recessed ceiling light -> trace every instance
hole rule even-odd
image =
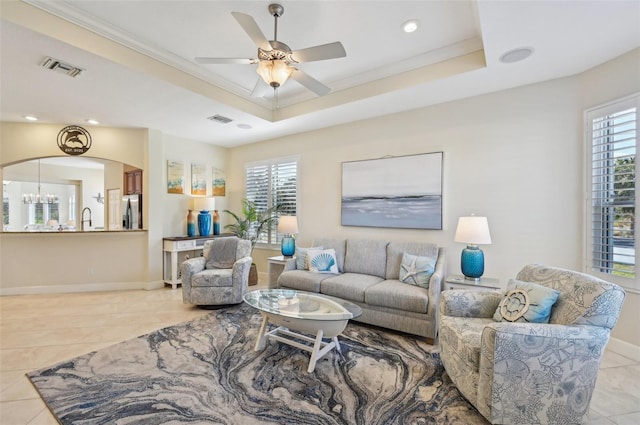
[[[36,117],[31,115],[28,115],[24,116],[25,119],[29,121],[36,121],[39,119]]]
[[[94,125],[98,125],[99,123],[100,122],[94,119],[86,119],[85,121],[90,124]]]
[[[242,123],[240,124],[238,124],[237,127],[241,129],[251,129],[252,127],[251,125]]]
[[[419,27],[419,21],[414,19],[406,21],[402,25],[403,31],[407,33],[411,33],[416,31]]]
[[[529,57],[534,51],[534,49],[530,47],[520,47],[522,48],[517,48],[509,51],[500,56],[499,60],[504,63],[513,63],[521,61]]]

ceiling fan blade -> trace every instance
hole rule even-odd
[[[274,90],[269,86],[259,77],[256,82],[254,88],[251,93],[251,97],[263,97],[268,93],[268,89]]]
[[[303,71],[296,68],[291,77],[299,83],[315,93],[320,96],[326,95],[332,90]]]
[[[267,51],[271,51],[272,49],[271,45],[260,29],[252,16],[245,14],[237,12],[231,12],[232,15],[256,45],[261,49]]]
[[[294,51],[292,54],[292,58],[298,63],[307,62],[330,59],[344,57],[346,56],[346,52],[341,42],[335,42],[326,44],[303,49]]]
[[[222,58],[200,57],[195,57],[195,61],[200,64],[254,64],[259,61],[256,59],[228,58]]]

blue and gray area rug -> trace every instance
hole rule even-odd
[[[271,340],[263,352],[254,352],[255,339],[262,317],[247,305],[215,311],[199,319],[170,327],[27,374],[33,384],[61,424],[87,425],[100,424],[307,424],[311,425],[348,424],[486,424],[480,414],[462,398],[444,371],[437,352],[431,345],[413,338],[350,322],[341,338],[342,354],[334,351],[319,361],[313,373],[306,373],[310,353]]]

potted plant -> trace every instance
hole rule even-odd
[[[241,215],[225,209],[224,212],[230,214],[236,222],[223,226],[239,238],[251,241],[251,254],[257,242],[260,238],[278,219],[277,213],[281,209],[281,205],[276,205],[260,212],[256,203],[245,198],[242,201],[242,211]],[[258,280],[256,264],[252,263],[249,280],[249,285],[256,285]]]

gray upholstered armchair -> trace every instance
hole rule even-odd
[[[183,302],[188,304],[207,305],[214,305],[237,304],[241,302],[248,286],[249,271],[252,263],[250,241],[233,237],[225,237],[206,241],[203,248],[203,256],[184,261],[181,266]]]
[[[620,287],[589,275],[557,268],[529,265],[523,268],[516,277],[517,281],[530,282],[559,291],[558,299],[552,308],[549,323],[538,323],[494,321],[493,316],[504,295],[497,292],[450,290],[441,294],[439,330],[441,358],[447,372],[463,396],[473,404],[481,414],[494,424],[578,424],[588,411],[601,359],[611,331],[619,316],[625,294]],[[507,304],[506,309],[517,307]]]

